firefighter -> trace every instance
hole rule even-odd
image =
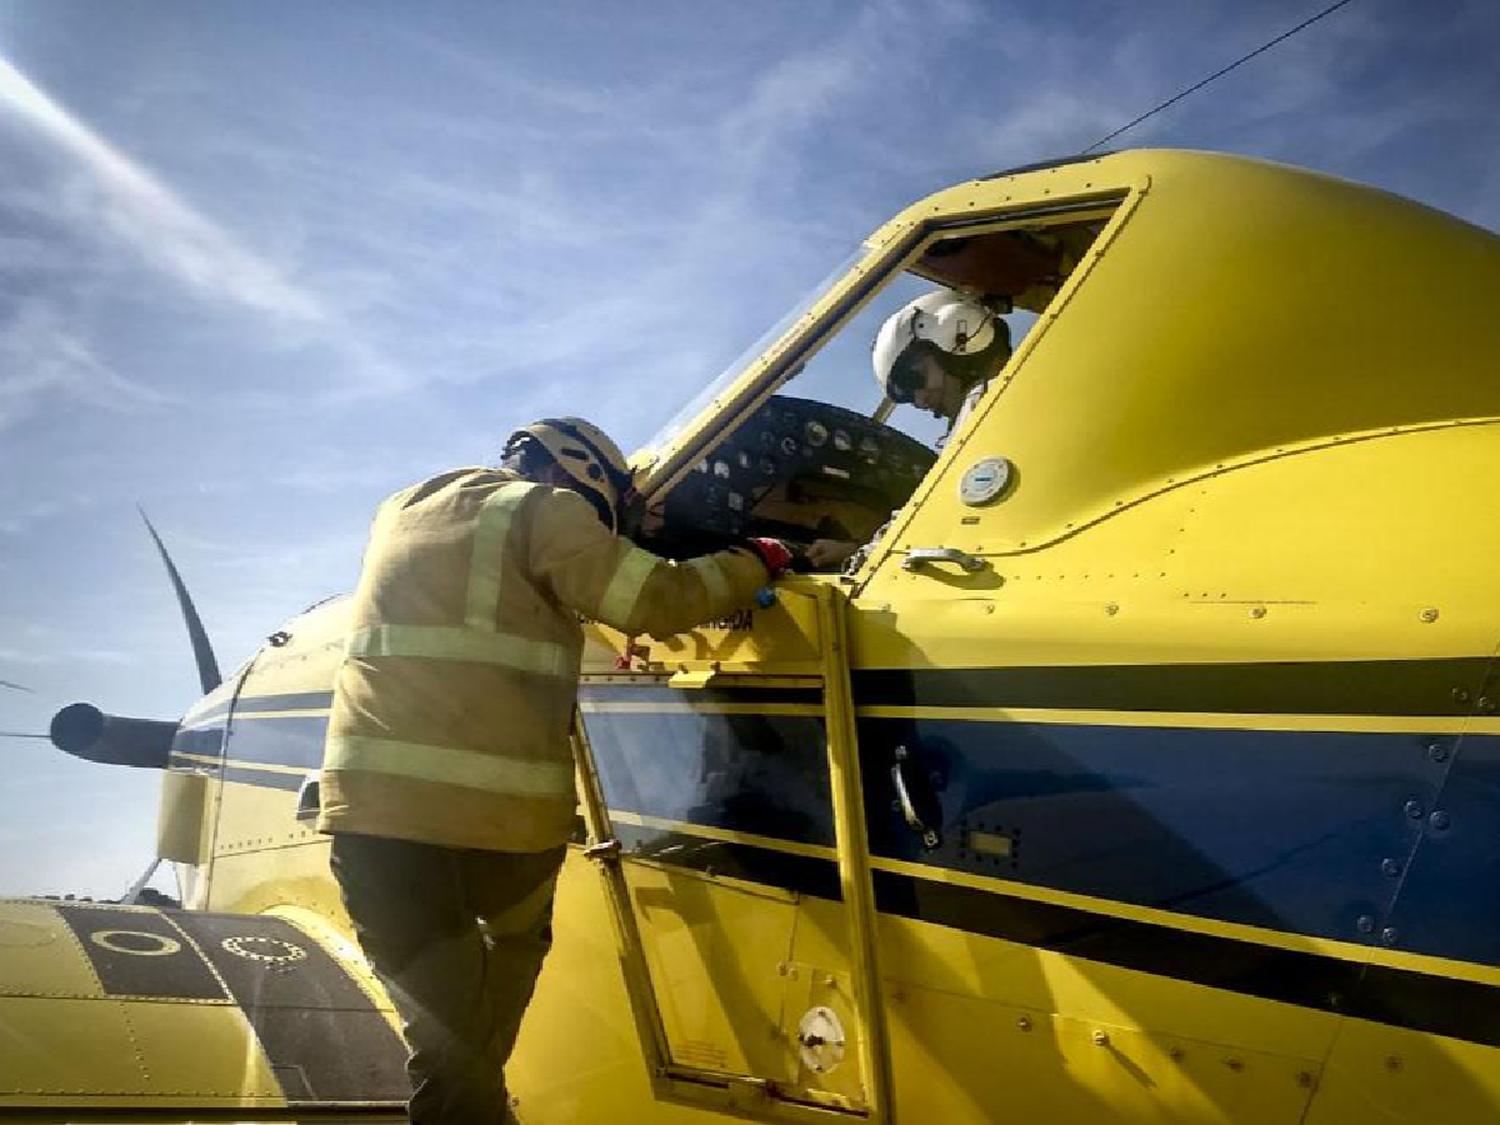
[[[964,421],[1011,354],[1009,324],[991,308],[972,297],[944,287],[917,298],[886,319],[877,334],[872,351],[873,374],[888,399],[897,404],[908,403],[949,423],[948,434],[952,434]],[[835,569],[857,554],[862,557],[883,533],[883,527],[863,549],[852,540],[816,539],[806,550],[807,561],[819,569]]]
[[[451,470],[396,493],[378,509],[353,602],[345,658],[337,676],[323,763],[319,830],[333,834],[332,867],[358,938],[401,1016],[409,1049],[410,1121],[426,1125],[514,1123],[503,1072],[548,947],[554,886],[575,819],[574,762],[570,743],[583,636],[580,615],[632,633],[672,634],[740,609],[790,561],[786,547],[772,539],[677,564],[659,558],[616,535],[631,482],[624,458],[606,435],[580,418],[551,418],[517,430],[506,444],[502,467]]]

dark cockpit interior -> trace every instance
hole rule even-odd
[[[685,558],[719,549],[748,536],[772,536],[800,546],[822,539],[864,544],[907,501],[938,457],[932,447],[884,422],[890,402],[874,416],[818,399],[775,394],[737,424],[670,488],[660,509],[661,523],[642,542],[668,557]],[[965,291],[1027,324],[1049,304],[1102,229],[1111,204],[1104,203],[1060,223],[1055,215],[1030,227],[1009,227],[934,238],[900,273],[805,364],[799,364],[796,385],[820,396],[841,397],[852,392],[869,401],[868,349],[882,320],[935,283]],[[720,386],[737,372],[732,370],[720,378]]]
[[[903,504],[937,457],[931,449],[897,430],[851,410],[808,399],[775,394],[760,407],[669,493],[665,505],[663,534],[651,545],[672,557],[689,557],[751,535],[771,536],[804,544],[823,537],[864,541]]]

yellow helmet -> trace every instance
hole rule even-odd
[[[517,444],[528,438],[538,443],[594,504],[604,522],[614,530],[619,530],[622,506],[632,478],[626,460],[614,442],[601,430],[585,420],[574,417],[541,419],[512,433],[506,444],[507,457]]]

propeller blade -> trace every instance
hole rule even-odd
[[[23,692],[34,693],[33,689],[20,684],[4,680],[0,680],[0,687],[4,687]]]
[[[138,504],[137,508],[159,552],[175,591],[192,646],[203,692],[207,694],[220,685],[222,678],[215,656],[200,617],[181,577],[159,535],[143,509]]]

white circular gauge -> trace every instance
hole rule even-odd
[[[837,1068],[844,1058],[846,1049],[846,1037],[838,1016],[830,1007],[818,1006],[808,1010],[798,1023],[798,1041],[803,1065],[812,1072],[821,1074],[830,1072]]]
[[[966,470],[959,483],[959,497],[964,504],[970,506],[980,506],[991,502],[1003,493],[1012,479],[1013,471],[1011,463],[1005,457],[989,457],[977,461]]]
[[[815,418],[807,422],[804,431],[806,441],[813,447],[820,447],[825,443],[829,435],[827,427]]]
[[[836,450],[842,452],[848,452],[852,447],[852,440],[849,434],[843,429],[836,429],[833,433],[833,445]]]

